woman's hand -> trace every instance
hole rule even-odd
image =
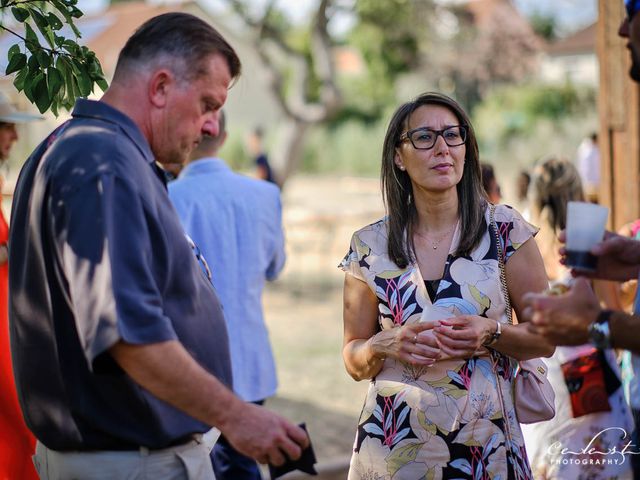
[[[382,331],[370,338],[370,347],[373,355],[379,358],[383,358],[390,357],[412,365],[417,365],[432,366],[439,357],[441,353],[435,336],[432,329],[441,323],[437,321],[426,321],[403,326]]]
[[[449,357],[466,359],[470,358],[489,341],[496,329],[496,320],[473,315],[466,315],[451,318],[439,321],[441,325],[434,328],[435,337],[443,354]]]

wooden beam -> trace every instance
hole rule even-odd
[[[597,28],[597,51],[600,67],[599,113],[600,123],[599,144],[601,152],[601,179],[600,202],[610,207],[609,228],[617,229],[623,225],[640,217],[640,98],[638,84],[631,80],[628,73],[631,64],[629,52],[626,47],[627,41],[618,35],[619,27],[626,13],[621,1],[599,0],[599,16]]]

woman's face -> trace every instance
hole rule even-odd
[[[396,149],[394,161],[400,169],[406,169],[414,187],[422,188],[428,191],[444,191],[455,187],[461,179],[463,174],[466,151],[466,144],[451,147],[447,144],[442,135],[438,135],[433,148],[426,150],[416,149],[408,139],[404,140]],[[423,105],[415,110],[411,115],[409,120],[408,131],[418,128],[425,128],[438,131],[460,124],[455,114],[446,107],[438,105]]]

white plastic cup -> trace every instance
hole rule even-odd
[[[597,267],[597,258],[589,252],[592,247],[603,240],[609,209],[603,206],[591,203],[583,202],[568,202],[566,232],[566,265],[574,269],[590,271],[595,271]]]

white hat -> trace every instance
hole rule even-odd
[[[41,120],[45,118],[43,116],[17,111],[16,109],[11,103],[4,93],[0,92],[0,122],[9,123],[24,123],[35,120]]]

